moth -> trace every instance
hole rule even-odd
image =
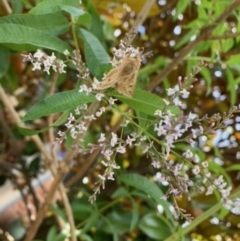
[[[141,65],[141,52],[136,56],[132,57],[130,52],[123,57],[121,64],[110,71],[104,78],[102,82],[98,85],[96,89],[101,90],[103,90],[111,87],[114,88],[120,93],[128,97],[132,97],[133,96],[137,80],[137,75]]]

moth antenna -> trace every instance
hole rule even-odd
[[[132,28],[129,32],[128,34],[127,32],[124,38],[124,41],[126,45],[126,47],[132,46],[131,45],[131,44],[133,40],[137,34],[137,32],[135,28]]]
[[[153,52],[151,51],[144,53],[141,57],[142,60],[146,60],[147,58],[151,58],[153,56]]]

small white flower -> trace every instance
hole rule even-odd
[[[194,175],[198,175],[200,173],[200,169],[198,165],[195,165],[193,169],[192,168],[192,172]]]
[[[174,95],[175,94],[175,90],[171,88],[165,90],[167,90],[167,95],[170,96]]]
[[[193,138],[197,138],[198,130],[199,129],[191,129],[192,135]]]
[[[154,114],[156,116],[162,117],[163,115],[162,111],[160,110],[156,110]]]
[[[232,187],[230,186],[226,189],[220,189],[219,191],[221,192],[222,198],[227,198],[229,196],[232,189]]]
[[[204,162],[201,163],[201,164],[203,168],[207,168],[208,166],[208,162],[206,161]]]
[[[51,56],[48,56],[49,62],[51,63],[55,62],[53,61],[56,60],[56,57],[54,53],[53,52]]]
[[[37,62],[33,63],[33,66],[32,71],[34,71],[38,69],[39,70],[41,70],[41,63],[40,62]]]
[[[69,129],[73,127],[73,124],[70,122],[68,122],[64,125]]]
[[[180,95],[184,98],[188,98],[190,93],[190,92],[185,89],[184,89],[180,91]]]
[[[79,107],[78,107],[74,109],[74,111],[76,115],[80,115],[81,114],[80,109]]]
[[[87,104],[85,104],[81,106],[80,105],[79,109],[85,110],[89,109],[88,108]]]
[[[132,142],[136,141],[136,139],[134,138],[130,138],[129,134],[127,137],[126,143],[130,146],[132,146]]]
[[[141,136],[140,140],[141,142],[146,140],[148,138],[145,136]]]
[[[192,160],[193,160],[194,163],[199,163],[200,161],[200,159],[198,155],[196,154],[195,154]]]
[[[100,137],[98,141],[99,142],[103,142],[107,139],[106,138],[104,133],[102,133],[101,132]]]
[[[190,143],[191,147],[195,147],[196,146],[196,142],[194,141],[195,140],[189,139],[189,145]]]
[[[103,154],[106,158],[109,162],[111,158],[111,156],[113,153],[113,151],[108,149],[109,150],[105,150]]]
[[[163,100],[165,104],[165,105],[169,105],[171,103],[165,99],[163,99]]]
[[[155,131],[157,132],[157,136],[166,135],[167,132],[165,128],[164,129],[164,125],[163,127],[162,124],[159,124],[162,123],[162,121],[158,124],[160,125],[159,126],[155,125],[154,130]]]
[[[115,180],[113,176],[114,176],[114,172],[109,172],[111,173],[108,173],[107,179],[111,180]]]
[[[78,127],[79,132],[83,133],[84,132],[88,129],[87,128],[85,125],[85,122],[79,122],[76,126],[77,129]]]
[[[213,193],[214,187],[215,186],[210,185],[209,187],[208,185],[207,191],[205,195],[211,195]]]
[[[68,121],[71,121],[69,122],[75,121],[75,118],[71,112],[69,118],[68,116]]]
[[[100,93],[99,93],[95,95],[95,98],[99,101],[101,101],[104,96],[104,94]]]
[[[233,207],[234,204],[232,200],[228,199],[226,200],[224,200],[224,207],[229,210]]]
[[[61,137],[62,137],[66,138],[66,133],[61,131],[58,131],[58,135]]]
[[[126,153],[126,148],[124,146],[120,146],[118,147],[117,147],[116,151],[123,154]]]
[[[240,200],[239,199],[235,200],[235,202],[233,203],[233,207],[232,212],[238,215],[240,215]]]
[[[222,175],[220,176],[216,179],[215,178],[214,183],[217,187],[218,186],[223,182],[223,176]]]
[[[98,177],[103,181],[107,180],[106,179],[105,177],[99,174]]]
[[[113,147],[117,144],[118,138],[116,134],[112,132],[111,134],[112,136],[110,143],[111,146]]]
[[[95,116],[94,115],[90,115],[88,116],[84,116],[84,119],[86,120],[93,121],[91,120],[96,120]]]
[[[78,138],[77,137],[78,132],[74,129],[76,128],[71,128],[70,133],[71,137],[74,139]]]
[[[34,53],[33,57],[39,60],[42,59],[42,58],[44,55],[45,54],[41,51],[39,50],[38,49],[36,53]]]
[[[178,98],[175,98],[173,101],[174,105],[179,106],[179,107],[183,106],[182,100],[181,102]]]
[[[70,54],[68,50],[66,50],[68,49],[64,50],[63,54],[66,56],[68,56]]]
[[[197,118],[198,117],[197,114],[194,114],[190,112],[188,116],[187,120],[193,120]]]
[[[152,161],[151,165],[155,168],[158,169],[161,167],[160,162],[156,160]]]
[[[106,167],[110,166],[109,165],[109,164],[102,160],[101,163]]]
[[[94,77],[92,85],[93,90],[94,89],[96,89],[100,83],[95,77]]]
[[[110,105],[114,105],[115,101],[117,101],[117,99],[113,99],[111,96],[109,99],[109,103]]]

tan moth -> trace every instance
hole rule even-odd
[[[104,78],[102,82],[98,85],[96,89],[101,90],[106,89],[111,87],[114,88],[120,93],[128,97],[132,97],[134,92],[137,80],[137,75],[141,65],[141,54],[143,50],[144,49],[141,49],[137,56],[132,57],[133,54],[129,53],[123,57],[121,64],[110,71]]]

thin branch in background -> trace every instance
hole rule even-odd
[[[150,84],[147,89],[150,91],[153,91],[155,87],[159,85],[164,78],[185,58],[198,44],[209,36],[215,27],[216,27],[236,9],[240,4],[240,0],[235,0],[232,4],[230,4],[220,16],[210,25],[201,29],[200,34],[196,39],[191,42],[181,50],[176,58],[174,58],[172,62],[167,66],[154,78]]]
[[[10,14],[12,13],[12,10],[7,0],[1,0],[3,6],[7,13]]]
[[[43,204],[40,208],[38,214],[37,212],[36,218],[31,227],[27,233],[26,237],[25,237],[24,241],[32,241],[36,234],[43,220],[48,209],[49,205],[51,202],[57,189],[58,189],[59,185],[61,182],[64,175],[62,174],[64,173],[59,173],[55,178],[47,195]]]
[[[66,194],[66,190],[62,182],[59,185],[58,191],[59,190],[62,200],[63,204],[70,227],[71,239],[72,241],[76,241],[75,226],[75,224],[71,208],[68,198]],[[51,170],[54,176],[56,176],[56,172],[58,164],[58,161],[56,149],[54,146],[51,150],[52,161]],[[57,77],[58,79],[58,74],[56,73],[54,73],[49,91],[49,96],[50,96],[54,93],[56,85]],[[54,142],[55,138],[54,131],[53,127],[52,127],[48,129],[49,137],[49,142],[52,143]],[[48,118],[48,125],[49,127],[52,126],[54,115],[50,115]]]
[[[229,33],[219,36],[213,36],[207,37],[203,40],[223,40],[231,38],[240,37],[240,32],[235,32],[237,33]]]
[[[138,14],[136,20],[135,20],[133,25],[130,30],[129,33],[134,33],[138,30],[139,26],[141,26],[147,17],[149,12],[151,9],[154,3],[156,3],[156,0],[146,0],[144,5],[143,6],[141,10]],[[131,44],[134,39],[136,35],[136,34],[132,36],[131,37],[129,40],[129,44]]]

